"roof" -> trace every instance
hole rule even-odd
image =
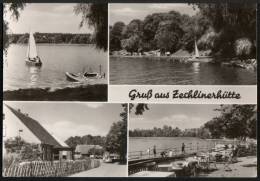
[[[99,145],[77,145],[75,151],[76,153],[87,154],[88,154],[89,150],[93,148],[98,149],[104,149]]]
[[[62,148],[67,147],[69,146],[65,146],[60,143],[43,127],[42,126],[39,122],[33,119],[27,115],[7,105],[6,105],[19,119],[39,140],[44,144],[48,144],[53,146],[56,148]]]

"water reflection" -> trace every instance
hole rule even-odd
[[[193,62],[192,64],[193,72],[197,74],[198,73],[200,72],[200,62]]]
[[[140,58],[130,58],[126,57],[122,58],[118,58],[110,57],[110,84],[135,84],[141,85],[145,84],[150,85],[204,85],[252,85],[256,84],[256,73],[245,69],[224,66],[220,66],[216,64],[195,62],[193,63],[189,62],[185,62],[171,61]]]
[[[33,87],[34,86],[36,86],[39,80],[41,69],[41,67],[33,66],[28,66],[28,68],[30,76],[30,80],[29,85]]]

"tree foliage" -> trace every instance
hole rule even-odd
[[[78,3],[74,8],[74,10],[75,14],[83,16],[82,17],[82,19],[80,23],[81,28],[84,24],[88,24],[89,26],[94,28],[94,38],[96,45],[96,47],[102,49],[106,51],[107,49],[107,44],[108,24],[108,8],[107,4],[103,4],[93,3],[94,4],[86,3]]]
[[[125,27],[125,24],[122,22],[116,22],[110,30],[110,48],[109,46],[110,51],[113,51],[122,49],[121,45],[122,33]]]
[[[36,32],[34,35],[36,43],[57,43],[76,44],[91,44],[93,43],[92,39],[91,34],[81,34],[63,33],[40,33]],[[12,43],[27,43],[29,38],[29,34],[27,33],[25,34],[12,34],[8,35],[10,45]]]
[[[194,137],[205,138],[209,138],[211,137],[208,129],[203,127],[199,128],[189,129],[181,130],[181,129],[177,127],[173,128],[172,126],[169,126],[165,125],[161,128],[154,127],[153,129],[138,129],[130,130],[129,132],[129,136],[132,137]]]
[[[235,3],[230,2],[224,3],[198,3],[197,5],[203,17],[206,17],[211,23],[215,31],[219,33],[214,44],[213,51],[217,52],[221,55],[226,56],[235,56],[234,45],[237,39],[244,38],[248,38],[254,45],[256,47],[256,3],[251,3],[245,2]],[[249,55],[255,57],[255,48],[246,55]]]
[[[3,50],[6,54],[7,53],[7,49],[9,46],[9,38],[7,33],[9,29],[8,22],[6,20],[6,15],[8,10],[10,12],[12,17],[17,21],[20,15],[20,11],[24,9],[25,5],[25,3],[18,2],[20,3],[3,3],[3,32],[3,36],[1,36],[1,40],[3,43]]]
[[[141,115],[147,110],[149,110],[148,104],[146,104],[140,103],[135,105],[131,103],[129,105],[129,112],[131,113],[132,110],[135,106],[135,114],[137,115]]]
[[[75,149],[77,145],[83,144],[92,145],[99,145],[103,147],[105,146],[105,143],[106,137],[100,136],[93,136],[89,134],[88,135],[82,136],[83,137],[79,136],[69,137],[65,142],[69,147],[70,145],[70,147]]]
[[[19,155],[16,157],[16,161],[18,162],[25,161],[32,161],[36,160],[40,158],[40,152],[38,148],[37,144],[28,143],[20,137],[13,137],[15,138],[10,138],[5,141],[4,143],[7,153],[14,153]]]
[[[116,153],[120,155],[120,160],[125,163],[126,162],[127,146],[127,116],[128,108],[127,104],[122,104],[123,110],[124,111],[120,114],[121,120],[117,122],[113,123],[108,134],[107,133],[106,142],[106,150],[110,152],[111,153]]]
[[[256,138],[256,106],[254,105],[221,105],[219,109],[215,110],[220,112],[220,116],[214,118],[210,121],[205,124],[204,126],[209,129],[213,138],[219,138],[223,137],[232,138],[238,138],[242,140],[246,139],[247,137],[252,138]]]
[[[142,20],[134,20],[124,27],[123,36],[121,36],[121,45],[119,46],[119,41],[110,41],[110,47],[119,47],[131,52],[138,52],[155,50],[159,49],[163,52],[167,51],[174,52],[180,49],[190,52],[194,51],[194,41],[196,38],[199,50],[210,50],[211,54],[217,57],[219,56],[225,58],[238,56],[240,58],[254,58],[256,55],[256,4],[244,2],[240,3],[235,3],[228,2],[224,3],[202,3],[192,4],[194,8],[200,10],[193,16],[191,16],[174,11],[171,11],[167,13],[155,13],[148,15]],[[240,40],[249,40],[247,41],[238,41]],[[110,51],[117,50],[118,49],[113,49]]]

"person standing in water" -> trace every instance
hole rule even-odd
[[[185,152],[185,145],[186,144],[182,143],[182,150],[181,148],[183,155]]]
[[[156,157],[156,146],[154,145],[153,149],[154,157]]]

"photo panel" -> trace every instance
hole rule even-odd
[[[242,105],[234,104],[219,105],[213,104],[134,104],[130,106],[129,121],[128,169],[129,177],[226,177],[257,177],[257,106],[252,104],[246,104]]]
[[[109,24],[110,28],[109,42],[110,66],[110,84],[119,85],[125,84],[130,85],[256,85],[257,81],[256,66],[257,68],[256,53],[256,3],[242,2],[232,2],[229,1],[220,3],[130,3],[122,3],[110,4],[109,8],[110,18]]]
[[[94,103],[34,102],[19,102],[13,101],[11,102],[4,102],[3,107],[3,143],[2,147],[3,159],[3,168],[2,173],[3,177],[127,177],[127,130],[128,108],[127,104]]]
[[[108,67],[107,35],[108,29],[108,13],[107,4],[69,3],[4,3],[4,43],[3,86],[3,100],[50,101],[107,101]]]

